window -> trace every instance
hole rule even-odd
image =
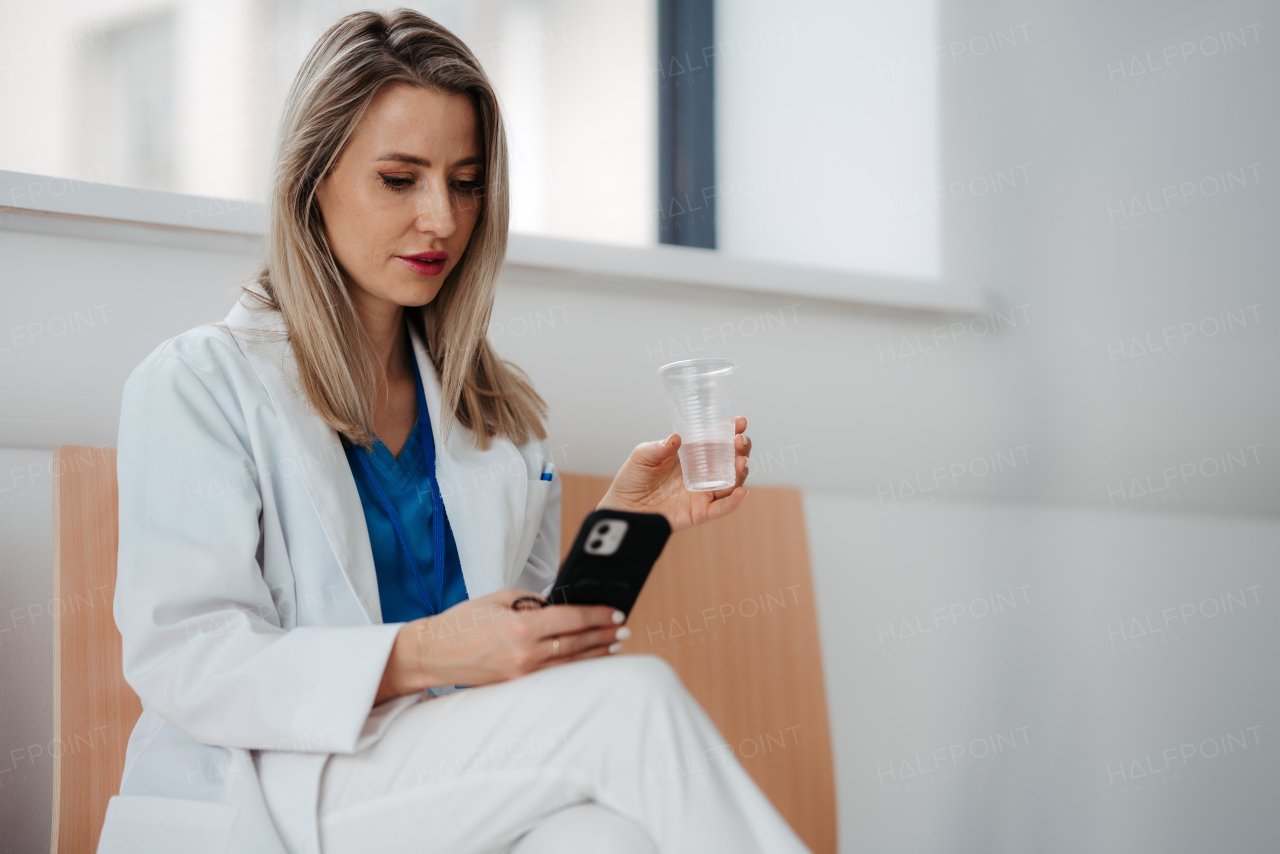
[[[347,0],[247,0],[238,4],[207,0],[177,0],[157,15],[155,2],[33,4],[19,0],[0,0],[0,106],[7,119],[0,127],[0,168],[210,196],[263,200],[277,123],[286,92],[309,47],[336,18],[369,4]],[[496,87],[507,118],[512,160],[512,230],[559,237],[642,246],[656,242],[656,113],[654,0],[443,0],[410,4],[455,31],[475,51]]]
[[[716,153],[717,246],[728,256],[935,281],[942,276],[941,219],[935,189],[941,182],[934,0],[851,3],[846,0],[719,0],[715,7]]]
[[[936,0],[852,3],[840,0],[428,0],[414,6],[452,29],[472,47],[491,77],[504,107],[512,156],[512,230],[522,233],[637,247],[668,243],[716,249],[723,258],[909,279],[928,286],[943,277]],[[0,0],[0,168],[234,199],[263,200],[278,118],[288,88],[313,41],[339,16],[366,5],[358,0],[178,0],[158,8],[153,0],[113,0],[108,4],[53,1],[56,11],[19,0]],[[845,286],[833,281],[819,289],[829,296]]]
[[[167,190],[174,182],[174,157],[172,21],[168,14],[122,21],[111,29],[100,29],[101,38],[88,40],[79,65],[74,117],[69,126],[74,129],[72,152],[83,174],[101,173],[107,182]]]

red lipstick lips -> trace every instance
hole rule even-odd
[[[442,272],[449,253],[441,251],[427,252],[404,256],[396,256],[399,260],[416,273],[428,276],[438,275]]]

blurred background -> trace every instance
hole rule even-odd
[[[656,367],[686,356],[731,356],[742,363],[739,411],[750,418],[754,483],[799,487],[804,499],[835,759],[841,851],[1256,852],[1280,850],[1276,738],[1280,730],[1280,558],[1280,321],[1275,317],[1280,224],[1280,6],[1252,0],[867,0],[456,0],[412,5],[458,32],[482,61],[501,97],[512,146],[513,247],[489,331],[495,348],[527,370],[552,408],[550,428],[560,470],[611,475],[632,447],[668,431]],[[48,1],[37,5],[0,0],[0,671],[0,824],[0,851],[47,847],[50,767],[27,747],[49,743],[51,449],[63,444],[114,446],[121,385],[134,366],[167,336],[223,317],[259,258],[260,209],[281,102],[310,44],[339,15],[362,6],[333,0]]]
[[[910,73],[912,64],[933,56],[938,26],[932,0],[865,5],[819,2],[787,6],[754,0],[717,6],[709,2],[685,5],[705,11],[688,44],[671,45],[659,59],[657,0],[448,0],[413,6],[457,32],[483,63],[502,99],[512,148],[512,230],[525,233],[638,246],[674,241],[681,214],[721,203],[713,245],[735,255],[829,267],[935,277],[939,271],[938,215],[933,204],[921,205],[939,182],[937,78],[931,73]],[[0,109],[14,120],[0,139],[0,162],[4,169],[216,197],[262,201],[280,109],[292,79],[315,38],[341,15],[365,7],[346,0],[56,0],[51,6],[0,3],[0,27],[8,39],[0,88]],[[693,130],[715,166],[686,198],[686,187],[659,198],[659,94],[695,93]],[[992,50],[1009,49],[1028,34],[1007,29],[982,35]],[[887,215],[889,208],[904,201],[921,209]],[[778,232],[778,198],[791,225]]]

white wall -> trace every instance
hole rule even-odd
[[[1099,510],[990,503],[939,504],[902,510],[845,494],[809,491],[805,501],[834,740],[842,851],[1006,851],[1011,852],[1262,851],[1280,837],[1273,768],[1280,717],[1280,689],[1272,676],[1280,665],[1274,556],[1280,548],[1280,522],[1204,516],[1118,514]]]
[[[0,230],[0,256],[6,260],[1,280],[5,318],[0,339],[0,370],[5,381],[0,389],[0,445],[47,448],[67,444],[115,446],[121,390],[128,373],[162,341],[196,325],[221,320],[234,302],[238,282],[253,271],[259,259],[239,252],[211,251]]]
[[[0,449],[0,687],[0,818],[0,851],[47,851],[50,842],[53,732],[52,705],[52,613],[58,609],[52,598],[52,482],[49,451]]]

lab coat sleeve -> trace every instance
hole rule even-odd
[[[250,369],[229,341],[209,334],[179,348],[172,340],[152,354],[130,377],[124,389],[118,446],[119,546],[114,615],[122,637],[124,676],[146,706],[197,741],[230,747],[317,752],[353,752],[369,715],[399,624],[285,628],[261,569],[261,492],[246,419],[236,388],[251,380]]]

